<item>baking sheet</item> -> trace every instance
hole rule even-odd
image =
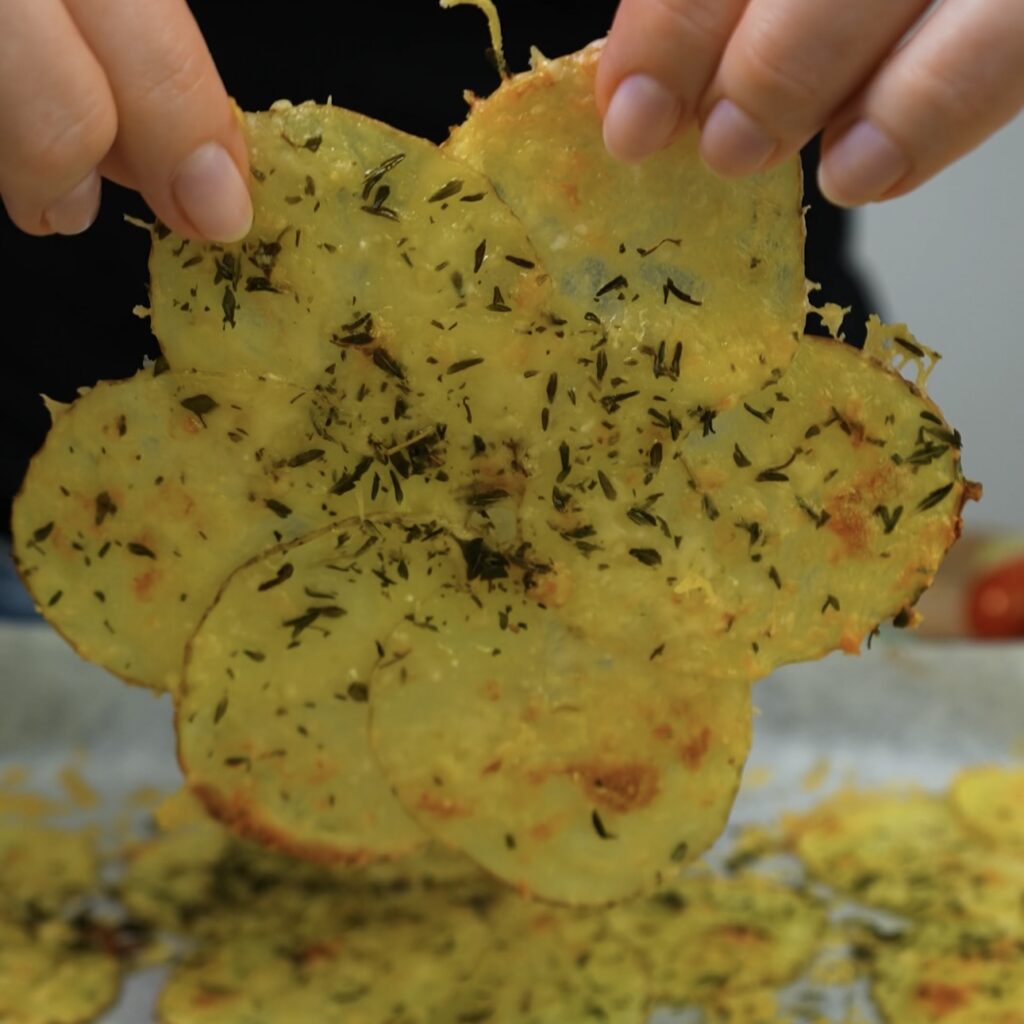
[[[941,790],[964,765],[1011,760],[1024,750],[1024,644],[995,645],[919,642],[894,633],[860,657],[835,655],[821,662],[786,668],[758,685],[754,693],[759,712],[747,778],[721,846],[744,824],[774,821],[782,811],[807,809],[834,787],[851,780],[866,784],[912,782]],[[80,660],[49,628],[36,622],[0,622],[0,774],[10,766],[28,766],[39,789],[56,788],[56,776],[74,754],[83,754],[83,774],[102,796],[109,814],[120,810],[133,792],[146,785],[172,791],[181,780],[175,763],[170,701],[123,685],[103,671]],[[153,969],[131,977],[117,1006],[102,1019],[102,1024],[146,1024],[154,1019],[152,1009],[163,972]],[[839,1019],[854,1004],[873,1020],[865,991],[856,988],[827,994],[794,991],[794,998],[824,1000],[820,1010]],[[802,782],[827,759],[828,773],[822,786],[810,793]],[[691,1024],[700,1016],[658,1012],[655,1024]]]

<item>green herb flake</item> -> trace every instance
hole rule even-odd
[[[447,370],[447,375],[453,375],[482,364],[485,361],[483,357],[477,357],[460,360],[450,365]]]
[[[118,510],[117,506],[111,498],[108,492],[105,491],[96,496],[95,503],[95,515],[94,522],[96,526],[101,526],[107,518],[116,515]]]
[[[274,499],[266,499],[263,504],[278,517],[284,519],[290,517],[293,511],[290,507]]]
[[[281,584],[290,579],[294,572],[294,566],[290,563],[284,563],[278,570],[274,577],[258,585],[257,592],[265,592]]]
[[[591,822],[595,832],[603,840],[612,840],[618,837],[608,831],[598,811],[596,809],[592,811]]]
[[[456,179],[452,179],[432,194],[428,199],[428,203],[437,203],[457,195],[462,189],[464,184],[462,180]]]
[[[629,549],[629,554],[638,561],[647,566],[654,567],[660,565],[662,561],[661,554],[655,549],[634,547]]]
[[[294,456],[289,459],[287,465],[291,468],[298,468],[306,465],[312,462],[322,459],[325,453],[324,449],[309,449]]]
[[[926,511],[935,507],[943,501],[952,491],[955,485],[952,482],[933,491],[922,500],[917,507],[917,511]]]
[[[598,470],[598,480],[602,491],[605,497],[609,500],[616,500],[617,496],[617,492],[612,482],[609,478],[602,470]]]
[[[199,418],[201,422],[205,422],[203,418],[215,410],[219,407],[218,403],[210,396],[206,394],[198,394],[182,400],[178,403],[187,410]]]
[[[885,534],[891,534],[901,518],[903,511],[903,505],[896,506],[891,512],[885,505],[879,505],[873,510],[873,514],[879,518],[883,525]]]
[[[231,286],[226,286],[222,298],[221,306],[223,314],[223,322],[233,328],[236,326],[237,299],[234,291]]]
[[[663,288],[663,298],[664,304],[667,304],[670,296],[686,304],[694,306],[701,306],[702,302],[695,299],[676,285],[671,278],[667,278]]]

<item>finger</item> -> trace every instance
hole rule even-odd
[[[5,0],[0,3],[0,171],[0,192],[12,221],[24,231],[35,235],[80,233],[92,223],[99,206],[100,181],[95,169],[113,144],[117,129],[116,108],[106,77],[59,0]]]
[[[666,145],[694,115],[698,101],[712,77],[728,37],[748,0],[622,0],[600,60],[596,83],[597,103],[604,119],[604,139],[609,152],[619,159],[638,162]]]
[[[1003,0],[947,0],[879,72],[855,100],[825,132],[819,178],[823,193],[837,204],[850,206],[905,194],[972,149],[1019,113],[1024,105],[1024,5]]]
[[[824,125],[832,113],[868,78],[927,6],[927,0],[860,0],[856,2],[824,3],[819,0],[752,0],[730,39],[712,85],[703,100],[702,156],[711,169],[724,176],[743,176],[790,157]]]
[[[240,127],[204,40],[184,0],[65,0],[72,17],[106,72],[118,107],[119,129],[112,156],[116,172],[139,190],[160,219],[181,234],[218,241],[234,241],[248,233],[252,219],[246,147]]]

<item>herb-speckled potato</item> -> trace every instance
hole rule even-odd
[[[959,439],[924,393],[893,370],[929,355],[903,329],[875,326],[866,352],[800,336],[806,307],[798,162],[741,183],[723,183],[703,170],[689,135],[638,169],[606,157],[591,94],[597,49],[589,48],[504,81],[441,149],[350,112],[308,103],[245,116],[252,157],[255,220],[250,237],[235,245],[197,245],[153,227],[151,319],[164,357],[132,381],[101,384],[63,411],[31,468],[13,517],[18,566],[41,609],[79,651],[127,679],[175,695],[181,763],[197,796],[236,832],[281,850],[328,862],[363,863],[408,854],[431,837],[462,850],[499,878],[553,902],[606,903],[652,888],[711,844],[726,820],[750,743],[750,685],[780,664],[857,648],[882,619],[912,620],[911,609],[959,531],[961,506],[977,492],[960,473]]]

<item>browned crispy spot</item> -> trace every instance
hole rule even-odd
[[[915,999],[931,1013],[935,1015],[937,1020],[968,1004],[970,996],[969,990],[963,987],[939,982],[922,982],[918,987],[915,993]]]
[[[559,825],[557,819],[553,819],[536,824],[530,829],[529,834],[531,838],[540,841],[545,841],[554,837],[558,831]]]
[[[575,781],[580,783],[592,801],[612,811],[623,813],[639,809],[649,804],[657,794],[659,787],[659,773],[654,765],[638,762],[622,764],[592,762],[570,766],[566,771]]]
[[[421,810],[436,817],[444,819],[459,817],[470,817],[472,811],[449,798],[440,796],[432,791],[426,790],[421,793],[416,805]]]
[[[344,849],[315,842],[304,842],[293,839],[287,831],[260,819],[250,799],[239,791],[226,798],[216,789],[201,783],[191,783],[190,789],[212,815],[231,831],[242,838],[251,840],[269,849],[311,862],[327,865],[342,865],[357,866],[375,863],[388,859],[373,851],[356,847]]]
[[[227,991],[217,988],[202,988],[194,997],[191,1001],[191,1005],[197,1009],[203,1009],[236,999],[238,997],[238,993],[234,991]]]
[[[830,517],[825,527],[843,541],[845,555],[861,556],[869,550],[869,523],[875,507],[890,500],[898,483],[896,467],[889,464],[858,475],[852,486],[836,496],[825,508]]]
[[[137,599],[144,601],[150,599],[154,588],[160,576],[160,572],[156,568],[152,568],[147,571],[133,578],[133,591]]]
[[[581,204],[578,188],[575,182],[563,182],[560,187],[570,208],[575,210],[579,208]]]
[[[339,939],[331,942],[325,941],[313,943],[303,948],[297,953],[296,960],[301,966],[309,966],[321,962],[330,962],[337,959],[344,948],[344,940]]]
[[[569,572],[556,566],[553,572],[543,574],[528,592],[527,597],[548,608],[561,608],[568,600],[572,590],[572,584]]]
[[[690,769],[695,771],[700,768],[710,747],[711,737],[711,730],[706,725],[696,736],[683,746],[680,752],[682,761]]]
[[[839,643],[839,649],[848,654],[858,654],[863,638],[861,635],[849,632],[844,632],[841,637]]]
[[[825,507],[830,516],[825,527],[842,541],[845,555],[860,555],[868,550],[868,534],[867,515],[862,497],[854,493],[848,492],[839,496]]]

